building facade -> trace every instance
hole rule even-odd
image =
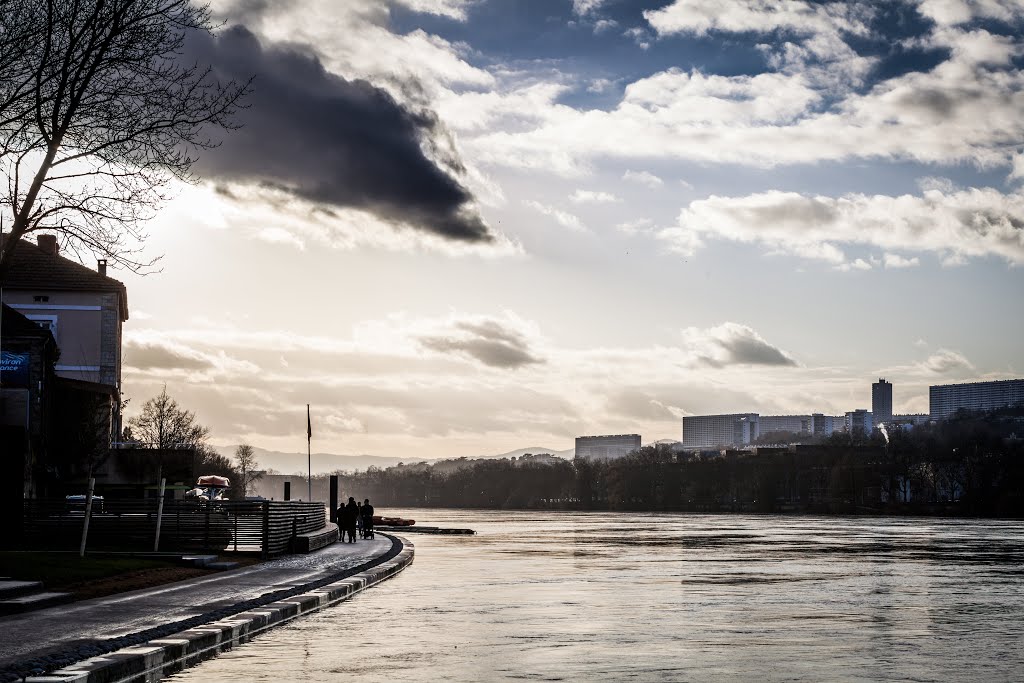
[[[581,436],[575,439],[575,456],[579,458],[605,460],[621,458],[636,450],[641,449],[641,436],[636,434],[617,435]]]
[[[850,411],[845,414],[845,431],[852,434],[870,435],[874,428],[873,413],[865,409],[858,409],[854,411]]]
[[[1024,404],[1024,379],[942,385],[934,385],[929,388],[930,408],[930,419],[941,420],[951,417],[959,410],[985,411]]]
[[[2,284],[2,302],[37,325],[49,330],[59,350],[59,357],[54,368],[57,377],[70,383],[65,385],[98,396],[108,407],[100,409],[107,414],[107,444],[121,433],[121,406],[122,326],[128,318],[127,292],[122,282],[106,276],[106,261],[100,260],[95,270],[60,256],[56,236],[40,234],[35,245],[25,239],[18,242]]]
[[[871,410],[875,424],[888,423],[892,420],[893,415],[892,410],[892,384],[888,382],[884,379],[880,378],[877,382],[872,384],[872,399]]]
[[[818,413],[812,414],[812,433],[816,436],[826,437],[838,432],[843,432],[845,429],[845,416],[831,416]]]
[[[682,448],[687,449],[713,448],[723,446],[746,445],[757,439],[760,434],[758,413],[747,413],[745,414],[711,415],[703,416],[687,416],[682,418]]]
[[[760,415],[758,422],[759,435],[764,435],[773,432],[789,432],[797,434],[807,434],[809,435],[814,433],[814,415],[780,415],[772,416]]]
[[[39,234],[36,245],[22,239],[15,249],[10,268],[3,281],[3,302],[29,319],[50,330],[61,352],[56,368],[57,376],[114,386],[119,390],[121,383],[121,341],[122,325],[128,318],[127,291],[121,282],[106,276],[106,261],[99,261],[96,271],[59,255],[56,236]]]

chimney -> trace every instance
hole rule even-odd
[[[107,259],[97,259],[97,272],[102,276],[106,276],[107,263]]]
[[[39,234],[37,237],[37,246],[46,253],[52,256],[56,256],[58,252],[57,239],[55,235],[47,234]]]

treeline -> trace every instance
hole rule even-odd
[[[872,514],[933,514],[1024,517],[1024,440],[1024,410],[977,417],[964,416],[932,426],[920,426],[908,432],[896,431],[887,440],[879,433],[866,438],[835,435],[825,443],[743,451],[677,453],[663,445],[645,447],[624,458],[610,461],[475,460],[452,467],[452,463],[405,465],[339,476],[343,496],[369,497],[377,507],[419,507],[726,512],[802,512]],[[325,478],[314,482],[314,496],[327,489]]]

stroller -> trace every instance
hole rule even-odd
[[[370,540],[374,539],[374,519],[372,513],[373,510],[371,506],[368,514],[364,515],[362,518],[362,527],[363,537]]]

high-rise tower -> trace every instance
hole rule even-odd
[[[888,382],[884,379],[880,378],[877,382],[872,384],[872,405],[873,421],[875,425],[882,423],[889,423],[892,419],[892,384]]]

